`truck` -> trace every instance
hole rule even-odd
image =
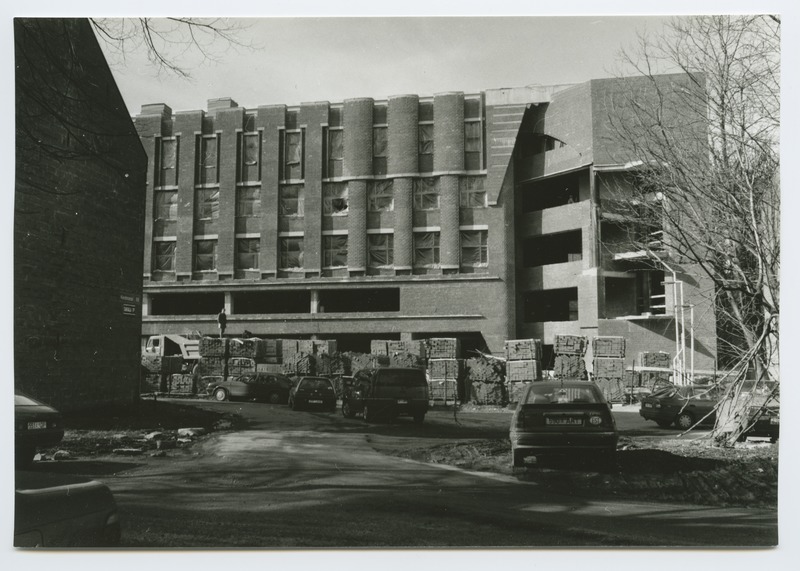
[[[199,345],[201,336],[195,334],[184,335],[170,334],[158,334],[149,337],[143,350],[141,359],[142,367],[149,373],[190,372],[200,359]],[[167,366],[164,358],[170,358],[171,363]]]

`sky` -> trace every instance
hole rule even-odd
[[[207,47],[216,61],[202,59],[197,52],[183,55],[177,47],[167,47],[165,53],[191,74],[191,79],[155,69],[142,50],[124,57],[109,44],[102,44],[131,115],[139,113],[143,103],[165,103],[175,110],[205,109],[208,98],[229,97],[248,108],[269,104],[297,105],[311,100],[336,102],[355,97],[384,99],[392,95],[411,93],[426,96],[445,91],[476,92],[491,88],[574,83],[615,75],[619,48],[635,44],[638,32],[660,30],[666,18],[660,17],[484,17],[283,18],[231,19],[222,25],[242,26],[236,33],[237,40],[251,47],[231,46],[219,41]]]

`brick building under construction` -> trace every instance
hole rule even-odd
[[[629,88],[621,80],[607,79],[566,86],[492,89],[473,94],[450,92],[427,97],[401,95],[382,100],[364,98],[244,109],[229,98],[209,100],[207,110],[173,112],[166,104],[145,105],[134,121],[149,159],[144,268],[143,337],[158,333],[216,332],[216,313],[226,308],[230,336],[336,339],[341,350],[368,351],[371,339],[459,338],[465,354],[474,349],[501,353],[505,339],[540,337],[544,343],[544,366],[548,367],[554,335],[621,335],[628,339],[628,353],[676,350],[675,316],[680,307],[693,306],[694,367],[711,369],[717,352],[712,284],[673,263],[663,268],[630,249],[630,240],[614,215],[613,203],[635,158],[620,156],[606,108],[616,92]],[[662,76],[659,81],[681,87],[684,75]],[[670,284],[682,281],[682,303]]]

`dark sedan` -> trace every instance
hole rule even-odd
[[[593,382],[578,380],[531,382],[521,397],[511,421],[510,436],[512,451],[512,466],[522,467],[527,456],[554,455],[570,455],[575,456],[587,454],[597,455],[609,465],[614,463],[618,438],[618,434],[610,405],[605,399],[600,389]]]
[[[218,381],[210,383],[206,389],[208,394],[218,401],[233,400],[239,399],[244,400],[255,400],[267,402],[273,404],[280,404],[288,402],[289,393],[292,383],[290,378],[284,375],[272,373],[255,372],[242,375],[226,381]]]
[[[15,446],[16,450],[15,463],[18,468],[28,467],[33,461],[37,448],[49,447],[59,443],[63,439],[64,431],[61,414],[53,408],[33,398],[15,390]]]
[[[715,409],[721,396],[719,390],[713,386],[698,385],[694,386],[679,386],[669,385],[643,398],[640,407],[640,415],[647,420],[654,420],[662,429],[673,425],[682,430],[687,430],[696,424],[714,424],[716,417]]]
[[[337,407],[337,398],[333,384],[330,379],[323,377],[314,377],[306,376],[298,379],[293,386],[289,395],[289,405],[292,410],[299,410],[305,408],[319,408],[331,411],[335,411]]]

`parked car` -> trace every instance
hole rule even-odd
[[[750,436],[759,437],[768,437],[772,443],[778,441],[780,430],[780,398],[779,387],[777,383],[768,381],[754,382],[756,381],[745,381],[737,397],[748,399],[748,424],[746,430],[740,437],[741,442],[745,440]]]
[[[114,547],[120,544],[120,522],[114,497],[106,485],[98,481],[70,475],[17,471],[15,485],[15,504],[14,547]]]
[[[281,374],[257,372],[245,374],[226,381],[221,380],[211,382],[207,387],[207,394],[211,395],[215,400],[220,401],[239,399],[264,401],[274,404],[287,403],[292,383],[290,378]]]
[[[64,434],[62,416],[57,410],[15,389],[15,463],[17,468],[24,468],[30,465],[33,461],[37,448],[49,447],[59,443],[62,439]]]
[[[641,399],[640,415],[647,420],[654,420],[661,428],[666,428],[674,424],[679,429],[686,430],[697,424],[713,424],[716,418],[715,409],[721,395],[720,390],[712,385],[694,385],[680,386],[670,385],[660,389]]]
[[[424,370],[415,368],[382,367],[378,368],[363,369],[355,374],[352,382],[345,385],[342,400],[342,414],[349,419],[361,413],[365,421],[371,422],[381,416],[392,420],[401,415],[412,416],[415,423],[422,423],[428,410],[429,402],[428,384]]]
[[[289,392],[288,403],[292,410],[299,410],[305,408],[319,408],[331,411],[336,411],[337,401],[335,390],[333,384],[330,379],[324,377],[304,376],[297,379]]]
[[[608,463],[614,463],[618,438],[618,432],[609,404],[595,383],[582,380],[532,382],[525,390],[512,417],[510,431],[512,467],[524,466],[525,458],[531,456],[596,454]]]

